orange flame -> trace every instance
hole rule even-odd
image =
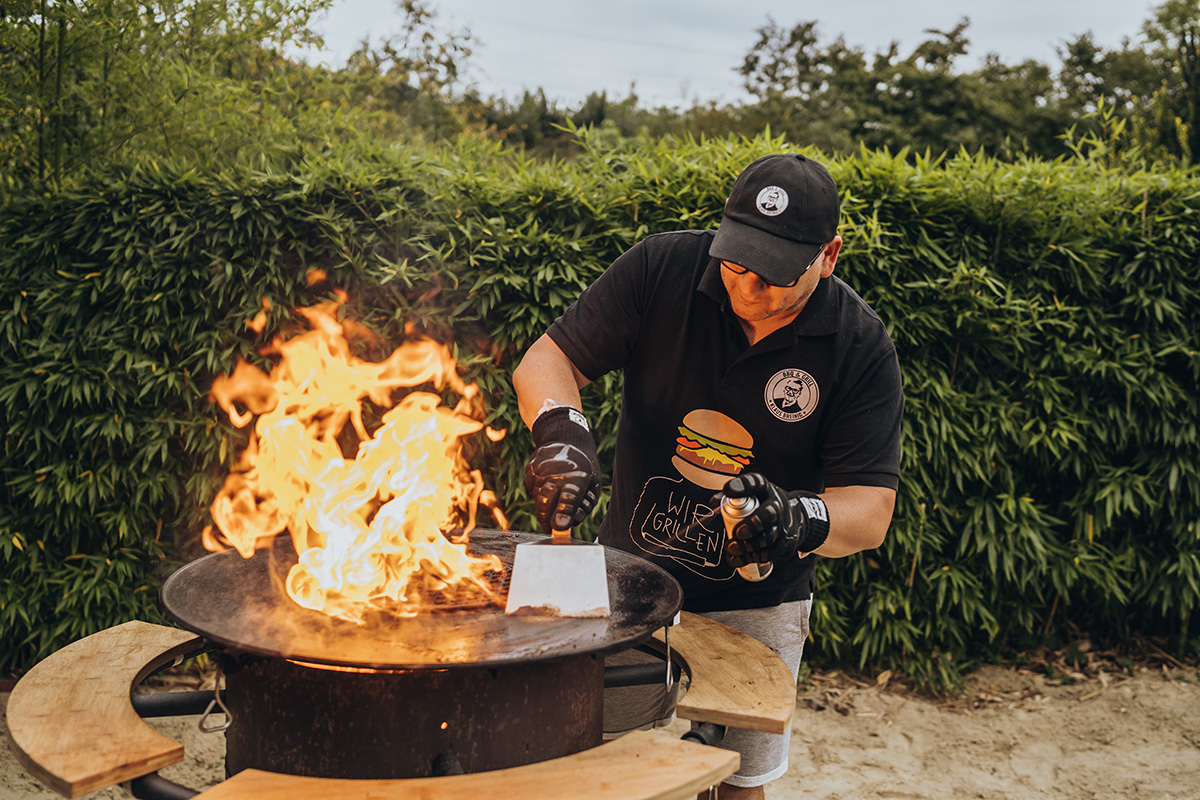
[[[248,444],[210,508],[219,533],[207,527],[202,538],[207,549],[218,550],[229,544],[247,559],[287,529],[300,557],[285,581],[288,594],[297,604],[361,624],[368,609],[409,616],[418,612],[433,592],[450,603],[501,602],[484,575],[504,570],[498,558],[477,559],[466,552],[465,536],[453,542],[445,534],[457,527],[472,530],[479,504],[490,510],[500,528],[508,527],[494,494],[484,488],[480,472],[469,468],[462,454],[462,438],[482,430],[494,441],[504,434],[486,427],[476,384],[465,384],[447,347],[426,338],[408,339],[383,362],[364,361],[351,353],[351,339],[378,342],[374,334],[353,322],[336,319],[340,301],[298,310],[311,329],[291,338],[278,337],[259,353],[280,358],[268,374],[240,358],[232,374],[216,379],[209,395],[240,429],[256,419]],[[363,400],[385,411],[375,431],[368,433]],[[460,397],[454,408],[444,406],[438,393],[449,389]],[[394,405],[393,393],[410,390]]]

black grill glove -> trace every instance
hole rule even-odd
[[[722,497],[755,497],[760,504],[752,514],[737,523],[726,544],[728,560],[736,568],[751,563],[773,562],[817,549],[826,540],[829,531],[828,510],[818,495],[803,490],[787,493],[758,473],[745,473],[728,481],[722,492],[713,497],[714,507],[718,507]]]
[[[537,520],[544,531],[566,530],[582,522],[594,507],[599,496],[601,482],[596,446],[586,420],[580,411],[568,406],[558,406],[539,415],[531,429],[536,449],[525,469],[525,486],[534,500]]]

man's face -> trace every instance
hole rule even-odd
[[[793,379],[783,383],[783,388],[786,401],[783,405],[789,407],[799,404],[802,388],[798,381]]]
[[[841,243],[840,237],[836,237],[825,249],[809,269],[792,286],[775,286],[764,281],[754,272],[747,270],[738,275],[742,268],[731,262],[722,262],[721,276],[730,299],[732,309],[739,318],[750,323],[757,323],[774,317],[798,315],[818,285],[820,279],[832,274]]]

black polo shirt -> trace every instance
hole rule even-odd
[[[900,372],[894,347],[880,318],[838,277],[823,278],[796,320],[751,347],[730,307],[717,260],[707,254],[714,231],[687,231],[650,236],[619,257],[549,329],[548,334],[590,381],[617,369],[625,373],[611,498],[598,541],[649,558],[679,579],[685,591],[685,609],[697,611],[763,607],[811,596],[815,556],[778,563],[769,579],[755,584],[742,580],[724,558],[724,527],[718,515],[710,517],[710,498],[730,475],[713,474],[682,462],[679,447],[695,448],[698,438],[684,424],[684,417],[701,408],[707,429],[695,431],[711,442],[738,436],[725,469],[757,471],[786,490],[824,491],[829,486],[866,485],[898,488],[902,394]]]

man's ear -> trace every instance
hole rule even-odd
[[[821,278],[826,278],[832,275],[834,271],[838,255],[842,245],[842,239],[839,234],[827,244],[822,256],[823,260],[820,275]]]

